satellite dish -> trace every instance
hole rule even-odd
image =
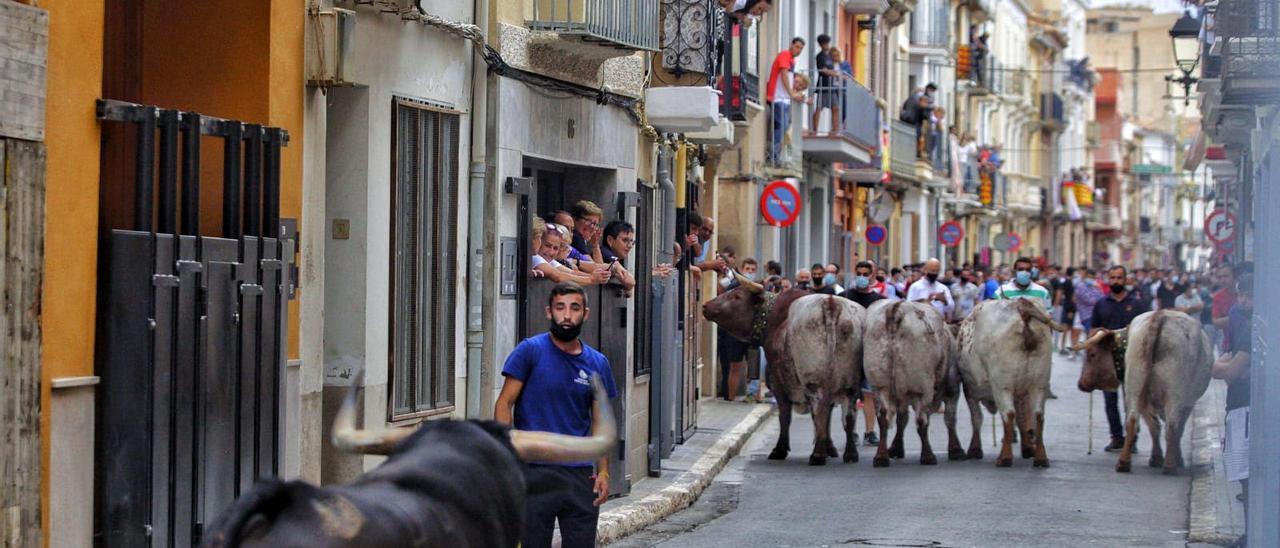
[[[877,224],[883,224],[888,221],[892,213],[892,203],[887,199],[887,195],[882,193],[869,204],[867,211],[869,217]]]

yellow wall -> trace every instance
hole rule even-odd
[[[42,373],[41,416],[42,526],[47,541],[50,515],[48,501],[50,382],[53,378],[94,374],[95,295],[100,133],[95,117],[95,100],[101,95],[104,0],[42,0],[39,6],[49,11],[49,59],[47,77],[46,143],[47,147],[45,261],[42,295]]]

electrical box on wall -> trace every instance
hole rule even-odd
[[[517,296],[518,288],[518,276],[522,273],[520,268],[521,262],[518,253],[518,242],[517,238],[503,237],[500,242],[501,267],[500,296],[504,298],[513,298]]]
[[[342,86],[356,84],[349,80],[348,70],[351,64],[355,39],[356,19],[356,11],[338,8],[311,11],[308,17],[312,32],[307,41],[306,71],[308,84],[316,86]]]

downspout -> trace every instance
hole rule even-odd
[[[664,429],[664,413],[666,405],[663,396],[666,391],[665,385],[669,382],[665,377],[664,363],[680,364],[678,360],[669,360],[661,353],[668,348],[662,342],[662,329],[651,330],[651,336],[655,338],[652,347],[657,351],[652,353],[650,367],[649,438],[647,476],[660,478],[663,441],[664,437],[672,435]],[[675,213],[676,209],[675,191],[668,162],[670,153],[660,141],[657,145],[658,154],[656,177],[661,190],[662,202],[660,217],[660,241],[668,248],[677,238]],[[668,295],[669,285],[664,281],[653,281],[654,293],[661,293],[661,301],[665,303],[672,298],[680,298],[681,293]],[[667,320],[665,304],[650,308],[651,313],[661,319],[657,325],[661,326],[663,321]],[[674,345],[669,351],[671,357],[679,358],[680,345]],[[658,256],[663,256],[660,250]]]
[[[494,310],[486,298],[488,281],[495,278],[493,268],[497,263],[491,224],[484,220],[498,217],[485,214],[487,203],[486,189],[492,156],[488,136],[491,124],[488,109],[491,100],[490,94],[488,66],[480,56],[481,52],[473,47],[472,54],[471,136],[471,159],[469,171],[468,204],[467,283],[466,326],[466,418],[488,417],[492,406],[485,396],[493,394],[493,390],[483,389],[493,381],[485,378],[486,348],[484,325],[492,325]],[[483,32],[488,33],[489,0],[476,0],[472,20]],[[489,363],[494,358],[488,356]]]

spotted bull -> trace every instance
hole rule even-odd
[[[965,396],[970,410],[973,431],[967,456],[976,459],[983,458],[981,446],[982,406],[1000,415],[1004,425],[1003,445],[995,464],[1000,467],[1012,466],[1012,445],[1015,427],[1021,430],[1022,458],[1034,458],[1034,467],[1049,467],[1043,436],[1045,401],[1049,392],[1052,361],[1051,348],[1051,330],[1064,330],[1036,302],[1026,299],[984,301],[960,324],[958,343],[961,356],[959,362]]]
[[[1152,447],[1149,463],[1150,467],[1162,467],[1165,474],[1175,474],[1184,464],[1180,441],[1187,421],[1196,402],[1207,389],[1213,360],[1210,341],[1197,320],[1179,311],[1162,310],[1138,315],[1126,329],[1117,331],[1097,330],[1076,349],[1085,349],[1085,361],[1077,386],[1084,392],[1095,390],[1116,390],[1120,383],[1114,358],[1118,342],[1127,337],[1127,347],[1124,352],[1124,383],[1126,411],[1126,437],[1116,468],[1117,472],[1130,472],[1132,451],[1137,436],[1138,418],[1142,417],[1150,428]],[[1163,431],[1168,454],[1162,451],[1160,437]]]
[[[838,456],[830,431],[830,417],[835,404],[842,405],[846,442],[843,457],[845,462],[857,462],[857,439],[854,433],[853,406],[859,394],[862,377],[862,344],[864,309],[850,300],[833,296],[813,294],[807,290],[791,289],[776,295],[764,291],[762,285],[739,276],[740,286],[704,304],[703,315],[740,340],[763,345],[768,364],[767,381],[778,403],[780,428],[780,436],[769,458],[773,460],[785,459],[790,450],[789,429],[793,409],[802,414],[812,410],[815,432],[815,445],[809,460],[810,465],[824,465],[827,458]]]
[[[921,441],[920,463],[930,465],[938,463],[929,442],[928,429],[930,415],[943,403],[943,398],[948,392],[948,372],[951,365],[952,337],[941,314],[928,304],[914,302],[881,300],[871,305],[867,311],[865,331],[868,335],[863,340],[863,364],[866,377],[876,391],[878,421],[881,435],[877,452],[873,462],[875,467],[889,466],[890,457],[903,458],[903,439],[909,412],[914,409],[917,428]],[[897,426],[892,446],[886,449],[889,423],[896,419]],[[948,429],[954,439],[954,413],[949,413]]]
[[[214,523],[204,538],[203,547],[266,547],[289,546],[324,547],[406,546],[425,547],[516,547],[522,536],[526,488],[521,461],[566,462],[593,460],[609,452],[616,439],[616,428],[608,404],[598,406],[592,437],[586,438],[515,430],[494,421],[428,421],[415,430],[368,431],[355,429],[355,393],[354,389],[335,419],[332,442],[343,450],[390,456],[385,462],[347,485],[318,487],[301,481],[266,480],[254,486]],[[600,381],[593,378],[596,401],[607,401]]]

